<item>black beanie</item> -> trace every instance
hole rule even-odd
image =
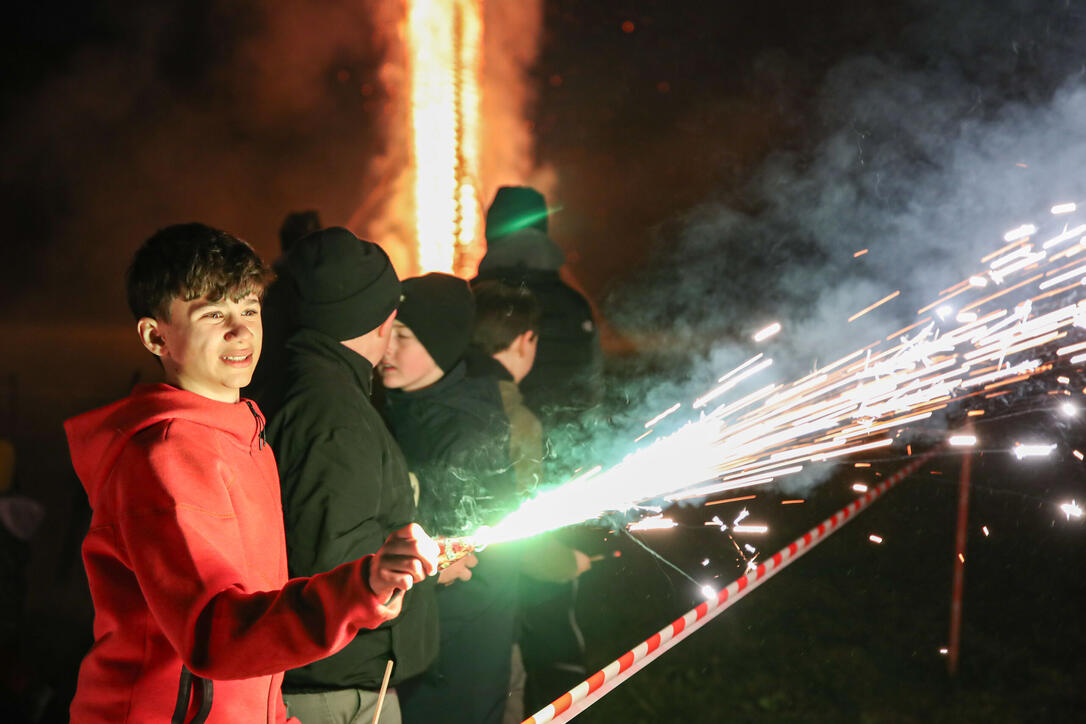
[[[526,228],[534,228],[544,233],[548,232],[548,212],[544,196],[533,188],[524,186],[505,186],[499,188],[486,214],[485,236],[488,241],[493,241],[516,231]]]
[[[467,281],[454,276],[436,272],[403,280],[403,298],[396,318],[412,331],[444,373],[450,371],[462,357],[469,344],[474,316],[474,299]]]
[[[298,295],[296,318],[298,326],[319,331],[339,341],[356,338],[377,328],[397,306],[401,292],[400,283],[386,253],[378,245],[360,239],[344,227],[331,227],[307,235],[293,245],[286,259],[287,271]]]

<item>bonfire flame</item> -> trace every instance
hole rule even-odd
[[[482,0],[410,0],[408,7],[406,37],[411,88],[410,121],[418,273],[462,271],[462,251],[479,236],[481,216],[480,183],[480,90],[483,32]]]

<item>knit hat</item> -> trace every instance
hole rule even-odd
[[[343,227],[331,227],[311,233],[294,244],[286,258],[287,276],[292,280],[299,299],[295,314],[298,326],[319,331],[339,341],[356,338],[377,328],[396,307],[401,293],[400,284],[387,254],[378,245],[360,239]]]
[[[403,298],[396,318],[409,328],[444,372],[450,371],[462,357],[469,344],[474,316],[474,299],[467,281],[454,276],[436,272],[403,280]]]
[[[499,188],[487,212],[485,230],[486,240],[493,241],[524,228],[535,228],[544,233],[548,232],[548,210],[543,195],[531,187],[523,186],[504,186]]]

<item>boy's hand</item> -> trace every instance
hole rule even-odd
[[[413,584],[423,580],[437,570],[438,546],[423,529],[419,524],[413,523],[392,533],[370,563],[369,576],[369,586],[379,600],[387,606],[399,592],[410,590]]]
[[[469,553],[439,572],[438,577],[439,583],[447,586],[459,580],[469,581],[472,576],[471,568],[477,564],[478,560],[474,553]]]

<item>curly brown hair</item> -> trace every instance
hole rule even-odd
[[[238,301],[254,292],[261,297],[273,274],[248,244],[228,233],[199,223],[175,224],[162,229],[147,239],[135,254],[126,274],[126,289],[129,306],[136,319],[147,317],[168,321],[170,303],[175,298],[187,301],[205,296],[213,302],[227,297]]]

